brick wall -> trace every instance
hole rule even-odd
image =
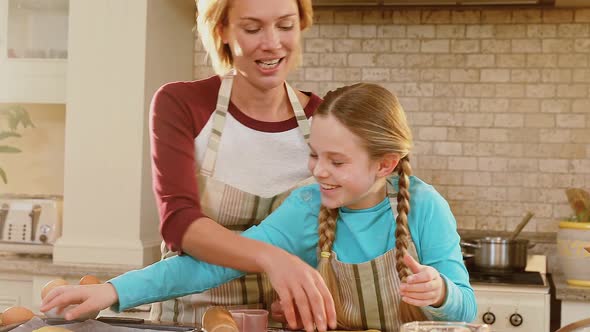
[[[572,186],[590,188],[590,9],[435,9],[381,10],[317,10],[315,24],[304,36],[304,57],[302,66],[289,80],[296,87],[322,95],[330,89],[360,81],[375,82],[384,85],[399,97],[407,113],[413,130],[415,147],[412,162],[415,174],[434,185],[448,200],[461,229],[512,230],[528,209],[537,214],[524,230],[535,232],[555,232],[559,218],[571,214],[563,189]],[[204,54],[198,42],[195,52],[195,79],[213,74],[211,69],[203,60]]]

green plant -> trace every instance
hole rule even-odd
[[[590,193],[580,188],[569,188],[565,191],[569,203],[574,213],[574,214],[570,219],[570,221],[579,222],[590,222]]]
[[[576,222],[581,222],[590,223],[590,209],[585,209],[574,215],[569,218],[569,221]]]
[[[17,132],[20,125],[22,128],[35,127],[31,120],[29,115],[25,108],[19,105],[11,105],[7,107],[0,109],[0,118],[4,118],[5,121],[1,122],[6,125],[0,127],[0,141],[11,138],[19,138],[22,136]],[[20,153],[21,150],[13,146],[0,144],[0,153]],[[6,172],[0,167],[0,176],[5,184],[8,183]]]

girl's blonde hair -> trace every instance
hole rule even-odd
[[[228,23],[228,13],[231,6],[231,0],[196,0],[197,8],[197,29],[199,37],[206,51],[212,62],[212,66],[218,75],[222,75],[228,72],[233,66],[233,60],[230,48],[227,44],[224,44],[220,33],[219,27]],[[302,31],[310,27],[313,21],[313,10],[311,0],[296,0],[298,7],[300,23],[300,27]]]
[[[402,282],[412,273],[403,262],[403,258],[407,251],[410,238],[408,226],[408,214],[410,209],[409,178],[412,172],[408,156],[412,143],[412,135],[403,110],[397,98],[386,89],[376,84],[359,83],[329,92],[324,98],[323,102],[315,113],[313,117],[324,117],[330,115],[334,117],[362,140],[364,146],[372,159],[376,160],[390,153],[397,154],[401,158],[394,171],[399,174],[399,187],[397,197],[397,212],[395,236],[396,240],[396,269]],[[328,209],[322,205],[319,216],[319,245],[322,253],[331,252],[335,236],[338,209]],[[332,267],[326,254],[322,254],[318,267],[319,273],[323,276],[336,304],[337,316],[342,317],[342,304],[336,283],[336,278]],[[400,306],[400,318],[402,322],[406,322],[426,319],[421,309],[401,301]],[[339,320],[338,325],[344,328],[351,328],[343,325]]]

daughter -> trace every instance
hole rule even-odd
[[[395,96],[379,85],[360,83],[329,92],[315,114],[311,126],[309,168],[318,183],[297,189],[263,223],[246,231],[241,235],[278,246],[318,268],[331,291],[337,310],[337,327],[344,329],[376,329],[386,332],[398,331],[401,323],[414,320],[473,321],[476,313],[475,299],[462,258],[455,220],[446,201],[433,187],[412,176],[408,154],[413,140],[403,111]],[[67,320],[111,306],[118,311],[139,305],[204,291],[241,276],[244,272],[205,263],[188,256],[177,256],[156,263],[141,270],[131,271],[100,285],[58,287],[48,294],[43,301],[42,311],[71,304],[81,303],[66,314]]]

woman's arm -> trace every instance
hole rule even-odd
[[[160,231],[165,242],[172,251],[182,251],[181,244],[183,235],[191,224],[198,219],[206,217],[201,208],[195,165],[195,138],[205,125],[212,111],[207,111],[208,102],[204,100],[201,108],[190,101],[201,96],[190,96],[190,87],[187,83],[177,82],[165,85],[156,92],[151,104],[150,117],[150,140],[152,171],[152,185],[159,214],[160,226]],[[215,108],[214,104],[209,107]]]
[[[265,272],[271,269],[272,263],[276,261],[277,257],[281,255],[281,252],[271,245],[267,243],[251,239],[229,230],[211,219],[206,217],[203,217],[190,224],[182,238],[182,248],[183,252],[203,261],[240,270],[245,272],[256,273]]]

